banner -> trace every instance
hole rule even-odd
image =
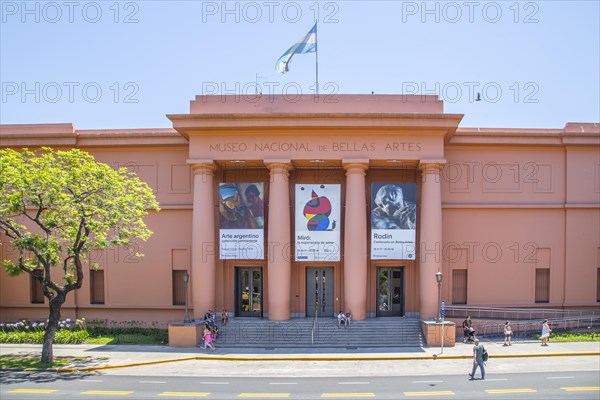
[[[264,206],[263,183],[219,183],[219,215],[220,259],[253,260],[264,260]]]
[[[340,261],[340,198],[341,188],[339,184],[296,184],[295,189],[295,261]]]
[[[371,192],[371,260],[389,259],[402,260],[414,260],[416,248],[416,183],[372,183]]]

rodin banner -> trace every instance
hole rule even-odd
[[[296,261],[340,261],[340,196],[341,188],[339,184],[296,184],[295,189],[295,247]]]
[[[247,259],[260,260],[264,259],[264,220],[263,183],[220,183],[219,187],[220,255],[220,259],[233,259],[240,260]]]
[[[416,183],[372,183],[371,192],[371,260],[389,259],[402,260],[415,260],[416,220]]]

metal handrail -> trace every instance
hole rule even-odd
[[[458,306],[453,305],[445,307],[445,312],[447,317],[464,317],[468,315],[475,319],[493,319],[516,320],[549,319],[579,318],[586,317],[600,317],[600,311],[590,310],[571,310],[549,309],[513,308],[477,307],[469,306]]]
[[[314,345],[314,340],[315,336],[318,332],[317,333],[318,327],[318,301],[315,306],[315,316],[313,322],[311,336],[311,344]]]
[[[589,316],[587,317],[562,318],[548,319],[548,323],[554,331],[590,329],[593,327],[600,327],[600,316]],[[528,337],[533,333],[537,333],[541,332],[541,327],[544,319],[535,319],[535,320],[511,322],[511,327],[513,334],[513,338],[522,337]],[[477,337],[496,336],[502,337],[504,333],[504,322],[492,322],[488,323],[475,325]]]

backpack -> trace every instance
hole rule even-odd
[[[488,361],[489,356],[487,351],[484,347],[483,350],[482,355],[482,359],[485,363],[485,361]]]

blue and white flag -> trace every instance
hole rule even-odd
[[[285,73],[289,71],[289,64],[292,58],[296,54],[304,54],[314,52],[316,52],[317,48],[317,25],[316,22],[312,29],[302,38],[295,44],[286,51],[277,61],[276,66],[276,70],[281,73]]]

